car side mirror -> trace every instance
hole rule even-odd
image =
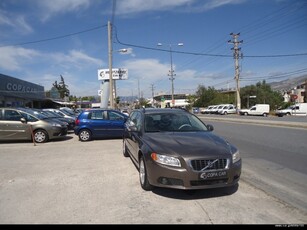
[[[130,126],[129,126],[128,130],[132,132],[136,132],[137,131],[137,127],[134,125]]]
[[[21,118],[20,121],[25,124],[27,123],[27,120],[25,118]]]
[[[137,128],[135,124],[133,123],[135,122],[126,122],[125,125],[128,131],[131,132],[136,132],[137,130]]]
[[[207,127],[208,131],[213,131],[214,129],[213,125],[209,124],[207,124]]]

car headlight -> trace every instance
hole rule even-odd
[[[53,123],[52,126],[55,127],[61,127],[61,125],[57,123]]]
[[[155,153],[153,153],[152,152],[151,157],[155,162],[166,165],[178,167],[181,167],[181,164],[178,158],[173,157],[159,154]]]
[[[232,159],[233,163],[235,163],[241,159],[239,151],[238,150],[232,155]]]

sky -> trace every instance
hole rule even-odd
[[[269,82],[279,81],[307,74],[307,0],[133,0],[0,0],[0,73],[44,86],[45,90],[50,90],[55,81],[59,82],[62,75],[72,96],[97,96],[101,83],[98,79],[98,69],[109,69],[108,42],[108,22],[112,23],[112,67],[128,69],[128,80],[116,80],[116,96],[141,96],[147,98],[160,93],[171,94],[172,82],[168,75],[172,65],[174,72],[174,93],[195,93],[199,86],[212,87],[216,89],[235,88],[235,62],[233,56],[234,39],[231,33],[238,34],[240,53],[239,65],[240,69],[240,87],[253,84],[265,80]],[[118,52],[124,49],[128,52]]]

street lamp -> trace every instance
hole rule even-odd
[[[172,52],[172,44],[169,44],[170,53],[171,67],[170,71],[168,72],[171,72],[167,75],[170,76],[171,84],[171,96],[172,102],[172,106],[173,108],[175,104],[174,95],[174,80],[175,78],[173,77],[177,75],[175,74],[174,73],[173,67]],[[178,43],[177,46],[183,46],[183,43]],[[161,43],[156,44],[159,46],[160,46],[164,45]]]

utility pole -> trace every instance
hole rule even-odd
[[[232,36],[233,40],[234,41],[229,40],[228,43],[232,43],[234,46],[234,47],[230,49],[233,50],[233,56],[235,60],[235,71],[236,89],[236,102],[237,109],[241,109],[240,89],[239,82],[240,69],[239,65],[240,51],[242,49],[237,46],[242,43],[243,43],[243,40],[239,41],[238,40],[239,35],[240,37],[240,33],[236,34],[232,33],[230,35]]]
[[[154,106],[154,91],[155,87],[154,89],[154,84],[151,84],[152,98],[152,106]]]
[[[170,76],[171,84],[171,94],[172,106],[173,108],[175,104],[174,95],[174,80],[175,78],[173,77],[177,75],[175,74],[174,73],[173,67],[172,54],[172,46],[170,43],[170,54],[171,68],[169,72],[168,76]]]
[[[138,80],[138,100],[140,100],[140,88],[139,77]]]
[[[112,29],[111,25],[112,26],[110,21],[108,21],[108,46],[109,64],[109,92],[110,108],[113,109],[114,109],[114,104],[113,89],[113,85],[112,68]]]
[[[170,59],[171,63],[171,68],[169,72],[168,76],[170,76],[169,80],[171,80],[171,99],[172,107],[176,106],[175,105],[174,92],[174,80],[175,78],[173,77],[177,75],[175,74],[174,73],[173,67],[172,48],[172,44],[169,44]],[[176,45],[180,46],[183,46],[183,43],[179,43]],[[161,46],[162,46],[162,43],[159,43],[156,45]]]

